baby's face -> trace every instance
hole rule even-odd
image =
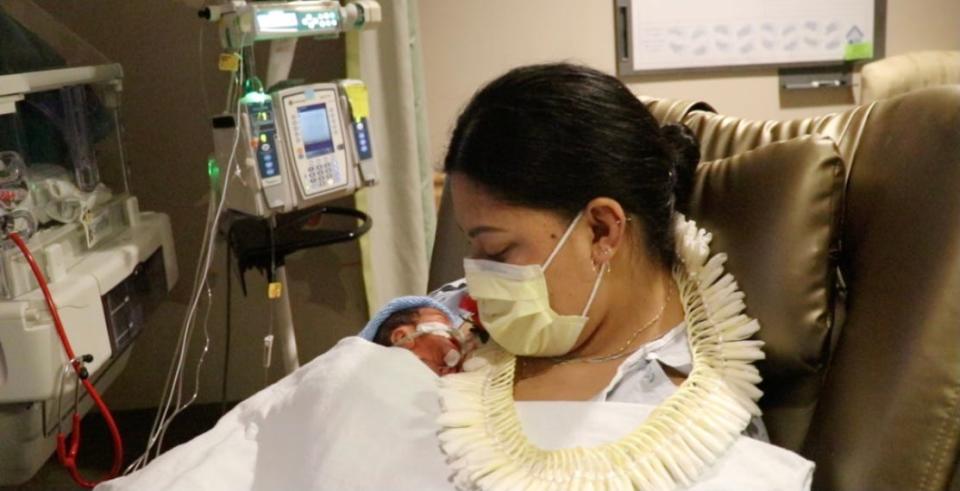
[[[394,345],[409,349],[431,369],[440,376],[461,371],[458,365],[451,367],[445,362],[445,358],[450,351],[460,351],[458,345],[449,337],[437,334],[427,334],[416,336],[416,325],[410,324],[401,326],[395,329],[391,335],[391,340]],[[452,322],[438,309],[425,307],[418,310],[419,318],[416,324],[435,323],[441,323],[452,328]]]

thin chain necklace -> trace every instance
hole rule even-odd
[[[667,290],[664,301],[656,315],[645,324],[633,332],[626,342],[616,351],[613,354],[588,357],[581,357],[569,358],[562,356],[547,358],[557,366],[576,363],[581,363],[596,364],[615,360],[623,358],[633,353],[633,351],[627,351],[641,333],[642,333],[659,323],[671,298],[673,288],[672,282],[667,281]],[[526,359],[520,358],[521,365],[528,365]],[[525,371],[526,366],[522,366],[520,371]]]

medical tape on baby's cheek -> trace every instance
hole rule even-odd
[[[426,322],[417,325],[414,332],[406,335],[393,344],[396,346],[408,342],[425,335],[437,335],[449,339],[455,340],[459,343],[458,333],[455,329],[441,322]]]
[[[453,367],[457,366],[460,362],[462,357],[461,353],[457,350],[451,348],[444,357],[444,362],[447,367]]]
[[[452,337],[451,332],[453,328],[441,322],[426,322],[416,325],[416,332],[420,334],[434,334],[446,337]]]

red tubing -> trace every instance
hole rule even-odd
[[[119,476],[123,460],[123,445],[119,430],[109,409],[94,386],[89,380],[81,362],[77,359],[67,335],[45,278],[40,268],[23,239],[17,233],[13,232],[8,235],[20,250],[27,261],[43,293],[47,306],[55,325],[56,330],[68,359],[72,361],[72,365],[80,381],[100,411],[110,431],[113,443],[113,463],[110,472],[99,480],[87,481],[78,472],[76,458],[79,450],[80,436],[80,417],[75,412],[72,419],[72,432],[68,444],[66,436],[61,432],[57,435],[57,453],[61,464],[65,466],[76,483],[85,488],[92,488],[101,482]]]

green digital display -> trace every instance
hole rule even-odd
[[[339,31],[341,21],[339,11],[335,9],[315,10],[297,10],[271,9],[257,12],[256,16],[258,31],[262,33],[305,33],[316,32],[321,33],[334,31]]]

